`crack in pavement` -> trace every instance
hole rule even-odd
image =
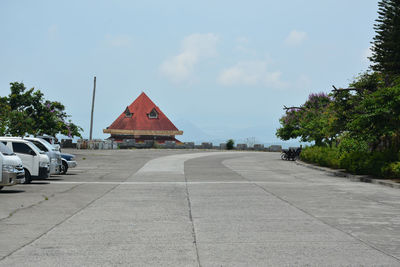
[[[341,229],[327,222],[320,218],[313,215],[313,214],[302,208],[297,206],[288,200],[274,193],[263,187],[256,181],[252,181],[246,178],[240,173],[236,171],[231,167],[227,165],[223,164],[225,166],[236,173],[245,180],[249,181],[250,182],[261,189],[262,190],[267,194],[271,195],[280,200],[284,202],[298,210],[319,221],[322,223],[347,235],[363,244],[372,249],[380,252],[394,259],[400,263],[400,259],[395,256],[394,256],[383,250],[376,247],[372,244],[368,243],[368,242],[361,239],[356,236]]]
[[[5,217],[0,219],[0,222],[7,219],[11,217],[18,212],[34,207],[38,206],[43,203],[47,201],[48,201],[48,199],[44,199],[28,206],[19,208],[11,212],[9,216]],[[58,194],[62,194],[71,191],[81,185],[80,184],[73,186],[65,191],[61,191],[56,193],[51,194],[48,198],[53,197]]]
[[[99,200],[118,187],[119,185],[117,184],[102,194],[85,205],[69,216],[68,216],[62,220],[58,223],[54,225],[38,236],[30,241],[26,243],[14,250],[0,258],[0,262],[4,260],[8,257],[27,246],[28,246],[41,238],[53,230],[67,221],[87,208],[95,202]],[[133,173],[131,173],[127,176],[126,180],[135,173],[134,171]],[[72,188],[75,188],[81,185],[77,185]],[[47,200],[44,200],[39,203],[41,203]],[[31,207],[35,205],[30,206]]]
[[[192,227],[193,244],[194,244],[196,252],[197,261],[198,267],[201,267],[199,252],[197,244],[197,240],[195,227],[193,218],[192,213],[192,208],[191,204],[189,191],[188,187],[187,178],[185,174],[184,175],[185,180],[186,186],[185,184],[186,189],[186,193],[188,205],[189,213],[189,217]]]

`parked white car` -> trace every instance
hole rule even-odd
[[[7,147],[2,143],[0,141],[0,165],[2,169],[0,173],[0,190],[5,186],[9,186],[14,185],[18,183],[25,183],[25,176],[23,167],[21,159]]]
[[[37,178],[45,178],[49,177],[50,167],[50,161],[48,156],[30,141],[20,138],[0,137],[0,141],[4,144],[16,154],[22,161],[25,174],[25,183],[31,183],[32,177]]]
[[[57,151],[61,152],[61,148],[59,143],[58,143],[56,138],[52,136],[48,135],[44,135],[40,136],[36,136],[37,138],[41,138],[45,140],[53,146]]]
[[[61,156],[60,152],[49,143],[45,140],[41,138],[25,137],[24,136],[24,140],[27,140],[31,142],[37,146],[38,148],[46,153],[50,160],[50,174],[61,174],[62,164]]]

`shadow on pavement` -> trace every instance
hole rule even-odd
[[[2,189],[4,190],[0,190],[0,194],[13,194],[26,192],[23,190],[6,190]]]
[[[44,181],[42,182],[49,181],[62,181],[65,179],[59,178],[45,178],[43,179],[35,179],[32,181]]]
[[[49,182],[43,182],[37,181],[33,181],[29,184],[32,185],[37,185],[50,184]]]

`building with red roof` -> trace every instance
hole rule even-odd
[[[107,133],[111,134],[111,138],[118,142],[122,142],[125,139],[133,139],[137,142],[152,140],[162,144],[166,141],[179,141],[175,139],[175,135],[182,135],[183,131],[178,130],[176,127],[158,107],[153,102],[143,91],[136,100],[125,109],[122,113],[110,126],[103,130],[103,133]]]

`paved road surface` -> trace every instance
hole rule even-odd
[[[400,266],[400,190],[370,184],[353,182],[280,160],[277,153],[210,152],[179,150],[123,150],[119,151],[69,151],[78,154],[79,167],[69,170],[69,175],[57,176],[28,185],[19,185],[0,192],[0,266],[264,266]]]

